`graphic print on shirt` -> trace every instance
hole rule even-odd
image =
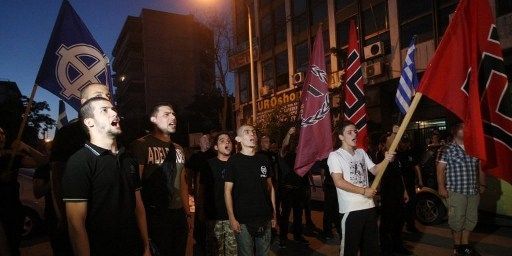
[[[267,167],[265,166],[261,166],[260,171],[261,171],[260,176],[261,177],[266,178],[267,176]]]
[[[158,165],[163,163],[167,155],[169,149],[168,148],[160,147],[148,147],[147,163],[150,164],[156,164]]]
[[[366,166],[364,162],[352,162],[351,160],[350,165],[350,175],[349,180],[350,178],[350,183],[357,186],[364,187],[368,185],[367,182],[367,175]]]
[[[163,163],[166,158],[169,148],[165,147],[148,147],[147,158],[147,164],[154,164],[159,165]],[[185,163],[185,158],[184,154],[181,150],[177,148],[176,151],[176,163],[183,164]]]

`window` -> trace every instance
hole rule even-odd
[[[311,0],[311,10],[312,24],[316,24],[325,20],[326,20],[327,16],[327,0]]]
[[[241,68],[239,74],[239,83],[240,103],[244,103],[248,102],[251,96],[250,91],[250,74],[249,69],[250,68],[246,67],[245,68]]]
[[[433,5],[432,0],[410,1],[412,0],[398,0],[399,23],[403,23],[416,18],[420,16],[431,14]]]
[[[267,13],[266,15],[261,18],[261,52],[265,52],[269,50],[273,47],[274,42],[273,38],[273,34],[272,13]]]
[[[293,16],[292,22],[293,26],[293,34],[295,35],[300,33],[306,30],[308,25],[308,16],[306,12],[307,8],[307,0],[297,0],[293,1],[293,12],[292,16]]]
[[[236,4],[236,39],[238,44],[240,44],[247,41],[248,39],[248,35],[247,14],[247,10],[245,4]]]
[[[337,37],[338,48],[341,48],[347,45],[348,45],[348,39],[350,24],[350,20],[354,19],[357,26],[357,16],[353,16],[341,22],[336,25]]]
[[[411,22],[405,24],[401,26],[400,34],[400,38],[401,48],[407,48],[413,36],[417,34],[416,43],[424,42],[429,40],[433,38],[433,26],[432,15],[427,15],[429,16],[424,16]]]
[[[304,72],[307,70],[309,62],[309,54],[308,43],[309,42],[305,41],[301,43],[296,45],[295,46],[295,63],[297,72]]]
[[[456,6],[457,1],[451,1],[456,3],[441,6],[437,13],[438,17],[438,33],[439,37],[442,37],[449,23],[449,16],[455,11],[457,4]]]
[[[278,53],[275,57],[276,76],[276,80],[277,90],[280,91],[286,89],[289,87],[289,83],[288,62],[288,52],[286,51],[282,51],[284,52]]]
[[[388,15],[387,5],[385,1],[381,3],[376,5],[362,12],[363,24],[363,35],[366,36],[370,35],[374,33],[379,32],[388,28],[387,13]]]
[[[352,4],[356,1],[354,0],[335,0],[335,6],[336,10],[340,10],[343,9]]]
[[[275,88],[274,71],[274,65],[273,58],[270,58],[262,63],[263,69],[263,85],[268,87],[271,89]]]
[[[275,44],[277,45],[286,41],[286,20],[285,5],[281,3],[274,11],[274,19],[275,39]]]
[[[407,48],[413,36],[417,34],[416,43],[428,41],[434,37],[433,8],[433,1],[429,0],[417,1],[403,0],[399,0],[398,5],[400,29],[400,40],[401,48]]]

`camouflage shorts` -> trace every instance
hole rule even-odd
[[[224,220],[222,221],[212,221],[208,222],[207,233],[208,231],[207,240],[207,251],[208,255],[223,256],[237,256],[237,244],[236,239],[234,233],[231,229],[230,225],[229,220]]]

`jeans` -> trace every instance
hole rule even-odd
[[[240,224],[241,228],[241,232],[236,235],[237,244],[238,248],[238,256],[267,256],[270,250],[271,236],[271,225],[270,221],[269,221],[265,230],[261,237],[254,237],[249,233],[246,224]]]

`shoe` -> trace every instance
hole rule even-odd
[[[294,237],[294,241],[296,241],[296,242],[304,245],[308,245],[309,243],[310,242],[306,240],[303,236],[298,236],[300,237]]]
[[[459,248],[459,255],[468,256],[482,256],[470,245],[461,245]]]
[[[279,248],[284,249],[282,248],[286,248],[286,243],[287,239],[279,239]]]
[[[413,255],[413,253],[412,252],[402,245],[403,246],[400,246],[394,249],[393,252],[396,253],[403,255]]]

